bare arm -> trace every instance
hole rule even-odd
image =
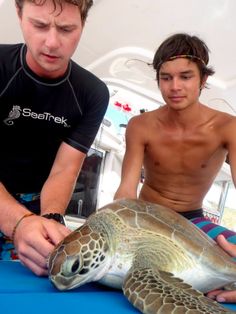
[[[1,183],[0,184],[0,229],[6,236],[11,237],[11,235],[13,231],[13,229],[17,222],[21,217],[29,212],[23,205],[16,201],[16,199],[6,190],[5,186]]]
[[[23,220],[17,229],[15,240],[15,243],[20,261],[38,275],[47,275],[47,266],[46,262],[48,256],[51,252],[56,244],[64,238],[70,231],[64,226],[55,221],[40,217],[31,216]],[[75,184],[77,178],[86,155],[65,143],[62,143],[59,149],[49,176],[45,183],[41,192],[41,214],[49,213],[51,212],[64,214],[70,200]]]
[[[38,275],[47,275],[47,258],[57,243],[63,239],[70,231],[64,226],[55,221],[34,215],[26,218],[21,221],[16,230],[14,238],[14,242],[21,262]],[[41,195],[41,213],[55,212],[64,213],[72,194],[75,183],[85,157],[85,155],[67,144],[62,143],[57,154],[55,161],[48,178],[43,187]],[[19,219],[29,212],[25,207],[17,202],[7,191],[4,186],[0,184],[0,228],[7,236],[11,237],[14,227]]]
[[[47,275],[47,270],[46,259],[55,246],[65,235],[69,233],[68,229],[56,222],[54,222],[42,217],[34,215],[35,216],[30,216],[23,219],[18,226],[15,233],[14,240],[21,262],[31,269],[36,275]],[[0,183],[0,230],[11,239],[14,228],[19,220],[25,215],[30,213],[30,211],[12,197],[8,192],[2,183]]]
[[[121,181],[119,186],[115,194],[114,199],[125,198],[137,198],[137,189],[140,178],[145,146],[143,139],[142,126],[139,120],[139,117],[134,117],[136,118],[131,119],[127,126],[126,135],[126,150],[122,166]]]
[[[84,159],[86,155],[76,149],[65,143],[62,143],[60,147],[55,160],[49,176],[43,187],[41,194],[41,214],[56,212],[64,214],[72,195],[76,181],[82,166]]]
[[[224,131],[223,136],[227,146],[229,158],[229,160],[232,176],[235,187],[236,187],[236,140],[235,136],[236,128],[236,118],[233,118],[227,125]],[[219,290],[215,290],[208,293],[208,297],[209,297],[218,301],[219,302],[221,302],[236,303],[236,291],[229,291],[223,290],[217,289]],[[227,241],[222,234],[217,237],[217,242],[220,247],[233,257],[236,257],[236,245]]]
[[[236,186],[236,139],[235,135],[236,131],[236,117],[235,117],[226,125],[223,135],[225,143],[226,141],[226,145],[228,152],[228,156],[231,172],[235,188]]]

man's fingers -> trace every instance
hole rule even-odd
[[[222,294],[217,295],[216,300],[219,302],[234,303],[236,302],[236,291],[225,291],[221,293]]]
[[[50,242],[54,245],[56,245],[68,235],[71,233],[71,229],[70,231],[68,228],[61,224],[57,222],[53,221],[49,221],[51,224],[52,222],[54,226],[53,226],[54,228],[47,227],[46,231]],[[55,225],[56,223],[56,227],[55,229]]]
[[[217,290],[215,290],[208,293],[207,296],[208,297],[219,302],[230,303],[236,303],[236,292],[235,290],[233,291]]]
[[[48,273],[47,267],[48,257],[51,253],[57,244],[68,235],[71,231],[63,225],[58,222],[39,217],[39,218],[30,224],[22,224],[19,229],[15,243],[19,258],[22,263],[34,272],[37,276],[46,276]]]
[[[217,295],[218,295],[224,291],[222,290],[216,290],[212,291],[211,290],[208,294],[207,292],[207,297],[212,298],[210,299],[216,300]]]
[[[223,249],[229,254],[233,257],[236,257],[236,245],[227,241],[223,235],[219,235],[217,238],[217,242],[219,246]]]
[[[48,269],[43,267],[41,267],[36,263],[26,257],[23,256],[20,260],[22,264],[31,270],[32,272],[38,276],[48,276]]]

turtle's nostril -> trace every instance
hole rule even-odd
[[[89,269],[87,268],[83,268],[80,272],[79,274],[82,275],[84,275],[88,273],[89,271]]]

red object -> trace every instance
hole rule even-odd
[[[122,107],[122,104],[117,101],[113,104],[117,107],[120,108]]]
[[[126,104],[124,105],[123,106],[123,110],[126,110],[124,111],[130,112],[131,111],[131,107],[127,104]]]
[[[118,109],[122,109],[127,112],[130,112],[132,110],[130,106],[128,104],[122,105],[122,103],[118,102],[117,100],[114,104],[117,108]]]

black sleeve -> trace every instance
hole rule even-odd
[[[99,84],[91,91],[91,89],[89,93],[84,101],[85,103],[83,111],[82,117],[78,123],[78,125],[72,129],[68,137],[64,141],[70,145],[83,152],[83,153],[87,153],[95,138],[101,123],[106,112],[109,101],[109,92],[107,86],[103,82],[99,80]]]

